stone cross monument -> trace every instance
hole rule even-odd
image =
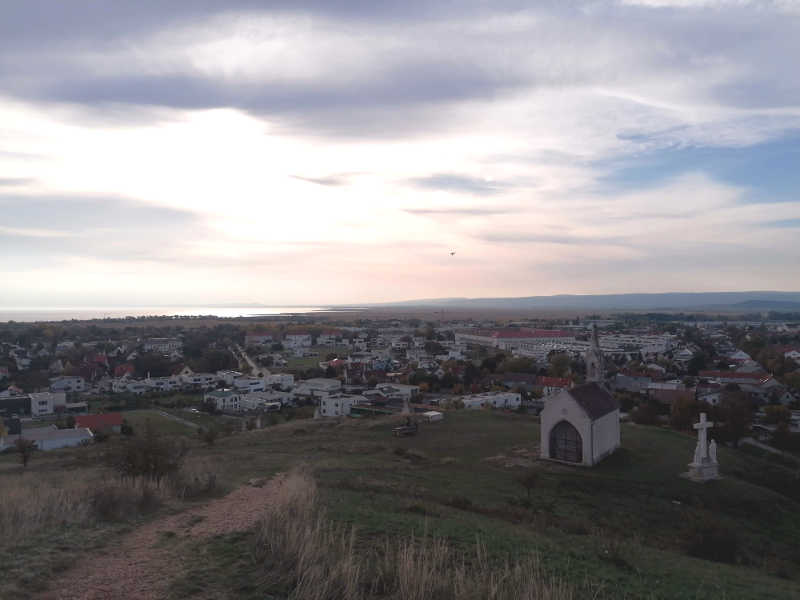
[[[692,426],[698,431],[698,440],[694,455],[694,459],[689,465],[689,471],[687,475],[689,479],[702,482],[719,478],[717,458],[717,449],[716,442],[712,439],[709,453],[709,445],[707,439],[707,430],[713,427],[714,423],[706,420],[706,413],[700,413],[700,421]]]

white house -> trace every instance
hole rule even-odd
[[[294,333],[292,334],[286,334],[284,341],[284,345],[288,348],[294,349],[308,347],[312,346],[312,336],[309,334],[304,334]]]
[[[62,392],[41,392],[39,393],[33,393],[29,394],[31,401],[31,415],[35,417],[45,415],[53,414],[57,407],[62,407],[66,406],[66,393]]]
[[[265,408],[269,405],[273,405],[277,403],[281,406],[293,404],[292,399],[292,394],[288,392],[282,392],[271,390],[269,391],[262,391],[252,392],[241,396],[240,403],[242,410],[257,410]]]
[[[213,387],[217,383],[217,378],[216,374],[206,373],[193,373],[186,375],[181,375],[181,381],[185,386],[205,388]]]
[[[86,385],[83,377],[77,376],[60,376],[62,377],[57,377],[50,380],[50,392],[81,392],[85,391]]]
[[[244,375],[240,372],[232,370],[221,370],[216,373],[219,381],[229,386],[233,385],[235,379],[241,377]]]
[[[419,386],[415,385],[411,385],[394,383],[377,383],[375,389],[380,391],[385,396],[390,399],[408,401],[413,400],[419,393]]]
[[[304,395],[318,397],[325,396],[340,391],[342,386],[341,381],[337,379],[327,378],[312,378],[301,382],[295,390],[295,394],[300,395]]]
[[[612,395],[598,382],[593,381],[588,383],[565,390],[547,399],[540,417],[541,423],[541,437],[540,458],[585,466],[592,466],[613,452],[620,444],[619,405]]]
[[[513,392],[501,392],[487,392],[479,394],[475,394],[462,397],[462,403],[466,409],[477,409],[486,407],[490,407],[498,409],[514,409],[519,408],[521,401],[521,394]]]
[[[331,346],[335,345],[338,337],[334,334],[327,333],[329,334],[322,334],[318,336],[317,341],[317,345],[324,346]]]
[[[176,377],[168,377],[148,377],[145,381],[152,391],[166,392],[178,389],[181,385],[180,379]]]
[[[226,412],[239,412],[242,408],[241,404],[242,396],[239,392],[233,390],[228,389],[224,390],[217,390],[209,392],[204,395],[204,402],[214,402],[216,410]]]
[[[265,381],[262,379],[254,377],[245,377],[239,377],[233,380],[233,386],[237,391],[246,393],[248,392],[265,391]]]
[[[277,385],[283,389],[289,389],[294,386],[294,375],[287,373],[273,373],[265,376],[264,380],[267,386]]]
[[[324,397],[320,398],[319,411],[319,416],[324,417],[330,417],[347,416],[350,414],[352,406],[359,403],[364,397],[356,395],[340,394],[329,394]]]

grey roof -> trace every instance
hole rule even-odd
[[[36,442],[40,441],[53,440],[92,439],[93,435],[87,428],[59,429],[54,425],[47,427],[26,429],[19,435],[11,435],[7,436],[8,443],[12,443],[21,437]]]
[[[591,382],[568,389],[570,395],[584,410],[591,419],[595,420],[615,410],[619,409],[619,405],[616,399],[602,386],[595,382]]]

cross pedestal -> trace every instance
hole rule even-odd
[[[689,465],[689,471],[686,475],[689,479],[702,482],[719,478],[718,465],[716,458],[716,443],[712,442],[714,448],[710,456],[709,451],[709,447],[707,439],[707,430],[713,427],[715,423],[707,421],[707,417],[706,413],[700,413],[700,422],[693,425],[693,428],[698,431],[698,442],[695,450],[694,459]]]

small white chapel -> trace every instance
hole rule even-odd
[[[541,430],[540,458],[582,466],[593,466],[612,453],[620,446],[620,427],[619,404],[605,387],[603,361],[596,325],[592,329],[591,347],[586,351],[587,383],[563,390],[547,400],[540,416]]]

